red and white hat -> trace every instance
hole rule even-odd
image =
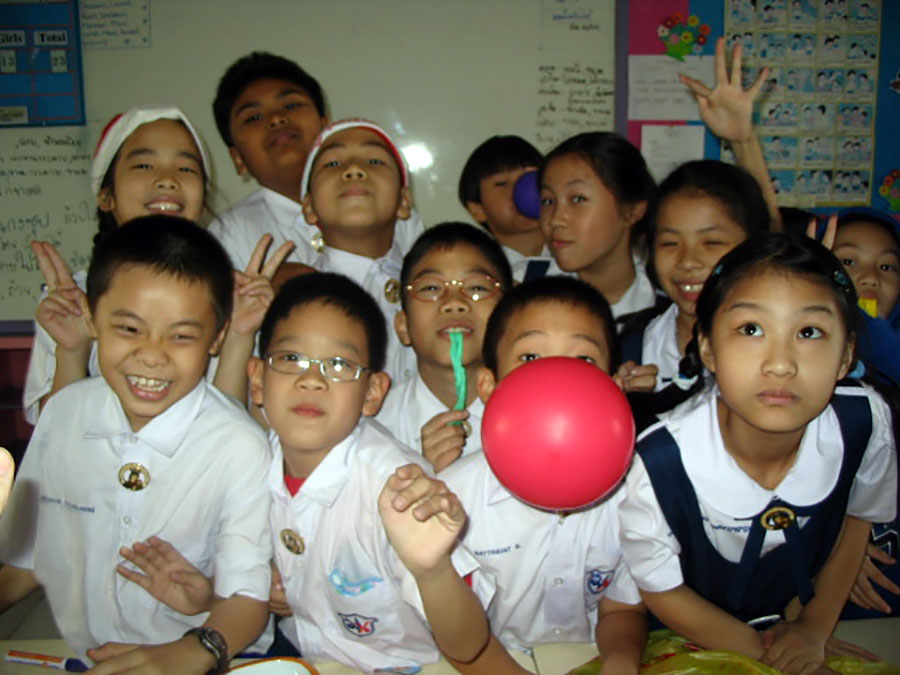
[[[140,126],[161,119],[170,119],[182,122],[190,133],[200,153],[207,190],[209,186],[211,166],[206,148],[198,132],[185,115],[177,107],[136,107],[127,112],[116,115],[105,126],[95,149],[91,173],[91,186],[95,196],[99,194],[101,184],[119,149],[131,134]]]
[[[347,118],[333,123],[323,128],[314,143],[307,158],[301,184],[300,196],[301,200],[306,196],[313,167],[316,158],[328,138],[341,131],[354,128],[364,128],[373,131],[384,141],[396,160],[400,174],[402,187],[407,187],[409,183],[408,170],[403,156],[399,148],[383,128],[370,121],[362,118]]]

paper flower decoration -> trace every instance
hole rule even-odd
[[[890,211],[900,211],[900,169],[895,169],[886,175],[878,191],[880,196],[888,202]]]
[[[706,43],[711,29],[709,25],[702,23],[696,15],[684,16],[677,12],[665,17],[657,28],[657,36],[665,46],[667,55],[681,61],[689,54],[699,54],[703,52],[703,47]]]

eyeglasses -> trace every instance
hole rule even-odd
[[[501,289],[501,284],[488,274],[475,273],[467,276],[460,280],[447,280],[434,276],[421,276],[409,284],[405,288],[413,297],[420,300],[434,302],[442,300],[447,295],[449,286],[457,287],[465,297],[475,302],[490,298],[497,294]]]
[[[275,351],[265,356],[266,361],[271,368],[277,372],[290,375],[299,375],[309,370],[314,364],[318,365],[319,371],[322,376],[334,382],[349,382],[358,380],[363,372],[372,372],[371,370],[351,360],[338,356],[334,356],[321,359],[312,358],[293,351]]]

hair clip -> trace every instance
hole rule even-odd
[[[717,264],[713,269],[711,273],[711,276],[715,277],[720,275],[723,269],[723,265],[721,264]]]
[[[840,270],[835,270],[832,274],[832,278],[836,284],[842,288],[845,292],[850,291],[851,285],[850,281],[844,272]]]

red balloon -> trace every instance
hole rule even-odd
[[[497,384],[486,405],[482,420],[482,442],[487,461],[500,482],[517,497],[536,507],[549,510],[572,510],[586,506],[604,497],[620,482],[632,460],[635,441],[635,426],[631,410],[626,398],[612,378],[597,367],[580,359],[565,357],[541,358],[516,368]]]

